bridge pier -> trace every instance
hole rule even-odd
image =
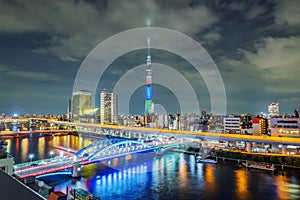
[[[74,178],[81,177],[82,173],[82,169],[81,171],[82,165],[81,167],[80,163],[74,163],[73,166],[72,177]]]
[[[163,148],[161,147],[156,151],[156,155],[163,155]]]
[[[252,149],[251,142],[246,142],[246,151],[248,152],[252,152]]]
[[[287,152],[287,145],[282,145],[281,152],[281,154],[285,154],[286,156]]]
[[[145,139],[148,140],[150,140],[150,136],[148,135],[146,135]]]

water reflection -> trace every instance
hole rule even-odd
[[[42,158],[43,157],[45,157],[45,150],[44,152],[45,148],[45,137],[40,137],[38,140],[38,156]]]
[[[29,139],[27,138],[25,138],[21,140],[21,157],[24,162],[27,162],[28,161],[29,151]]]
[[[179,179],[180,183],[178,184],[184,185],[184,188],[189,187],[189,183],[188,170],[187,162],[182,155],[179,159],[178,165],[179,163],[178,175],[177,175]]]
[[[132,154],[130,159],[122,157],[83,167],[83,177],[79,180],[74,179],[62,180],[59,176],[55,182],[48,182],[58,190],[65,192],[73,187],[83,188],[104,199],[169,199],[230,199],[234,200],[239,199],[300,199],[300,174],[298,170],[286,170],[285,175],[268,173],[259,171],[246,170],[245,168],[236,168],[236,163],[232,162],[220,163],[216,165],[196,163],[194,157],[176,152],[169,152],[162,156],[158,156],[150,153],[144,154]],[[49,152],[57,147],[66,144],[65,148],[80,149],[94,141],[90,139],[73,136],[33,137],[29,138],[15,138],[6,140],[8,143],[8,150],[16,159],[17,163],[28,162],[28,153],[35,153],[35,159],[40,159],[50,157]]]
[[[22,163],[29,161],[28,157],[30,153],[34,154],[33,160],[42,159],[51,157],[50,151],[54,150],[54,156],[59,156],[62,150],[56,147],[62,147],[66,149],[70,148],[78,150],[92,143],[93,140],[86,138],[81,138],[77,136],[72,135],[62,136],[44,136],[34,135],[34,136],[23,138],[14,138],[4,139],[8,143],[7,148],[8,153],[15,157],[15,163]]]
[[[212,199],[214,196],[216,192],[215,176],[214,171],[214,165],[210,164],[208,164],[198,163],[201,165],[205,165],[204,168],[204,177],[205,185],[205,189],[207,192],[207,197],[210,199]]]
[[[294,179],[294,177],[289,178],[285,176],[283,176],[279,175],[275,177],[275,181],[274,183],[276,186],[277,190],[276,190],[278,197],[278,199],[300,199],[300,193],[299,195],[300,188],[300,184],[299,186],[298,181]],[[295,183],[293,183],[294,181],[295,180]]]
[[[248,190],[248,182],[247,171],[244,169],[237,169],[235,172],[236,187],[237,197],[238,197],[242,199],[247,199],[248,195],[249,197]]]

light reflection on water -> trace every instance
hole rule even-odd
[[[79,180],[62,180],[58,176],[56,181],[50,182],[56,189],[64,192],[72,187],[81,188],[86,189],[102,199],[217,199],[300,199],[300,175],[299,170],[286,170],[284,176],[279,173],[275,174],[236,167],[236,163],[229,162],[221,163],[216,165],[196,163],[193,156],[172,152],[162,156],[157,156],[154,154],[147,154],[131,155],[127,157],[116,158],[106,162],[85,166],[83,169],[83,177]],[[75,136],[56,136],[54,137],[41,137],[17,138],[6,140],[8,143],[8,151],[16,158],[17,163],[28,162],[28,153],[35,153],[35,159],[50,158],[49,152],[57,146],[64,146],[69,148],[78,149],[91,143],[92,140]],[[58,155],[60,150],[54,151]]]
[[[71,135],[66,136],[45,136],[37,137],[37,136],[6,139],[4,140],[8,142],[7,148],[8,152],[15,157],[15,161],[17,164],[20,163],[29,162],[29,157],[28,159],[29,154],[33,154],[34,156],[33,160],[43,159],[51,157],[50,151],[54,150],[55,154],[52,156],[59,156],[61,151],[55,147],[62,146],[67,148],[76,149],[80,149],[92,143],[94,140],[87,138],[82,138],[77,136]]]
[[[220,163],[217,165],[199,163],[195,163],[193,156],[176,153],[169,153],[161,157],[147,155],[147,159],[142,155],[134,155],[131,163],[124,158],[118,158],[119,167],[114,168],[110,168],[103,164],[94,164],[93,171],[94,176],[90,178],[82,178],[76,182],[68,181],[55,186],[56,190],[66,191],[66,188],[76,187],[83,188],[104,199],[299,199],[300,195],[299,184],[300,177],[291,177],[265,172],[247,170],[243,168],[238,168],[232,163]],[[135,161],[143,158],[143,164]],[[297,181],[297,183],[291,183],[292,180]],[[164,163],[164,168],[160,163]]]

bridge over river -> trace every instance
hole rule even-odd
[[[34,176],[38,176],[55,172],[61,171],[66,169],[73,168],[73,176],[80,172],[81,166],[110,159],[117,157],[124,156],[129,154],[142,153],[154,151],[158,152],[162,152],[171,148],[179,148],[184,146],[185,144],[175,141],[168,143],[144,143],[134,140],[127,140],[119,138],[112,138],[98,141],[89,145],[76,152],[72,155],[65,156],[25,163],[19,164],[14,166],[14,174],[20,178],[24,178]]]

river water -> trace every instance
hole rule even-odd
[[[93,164],[83,167],[83,177],[79,180],[62,177],[47,178],[43,180],[58,190],[65,192],[71,188],[84,188],[102,199],[207,199],[230,199],[234,200],[255,199],[300,199],[300,175],[299,170],[286,169],[283,174],[279,171],[274,173],[254,170],[248,170],[242,167],[238,167],[236,163],[228,161],[222,161],[215,165],[211,164],[195,163],[194,157],[190,155],[174,152],[169,152],[162,156],[158,156],[152,153],[136,154],[118,158],[100,163]],[[28,154],[34,154],[34,160],[37,159],[49,158],[51,149],[55,151],[55,155],[61,154],[61,149],[54,148],[61,146],[74,149],[79,149],[89,144],[95,140],[69,135],[67,136],[55,136],[19,138],[7,139],[9,153],[15,157],[16,163],[28,162]]]

